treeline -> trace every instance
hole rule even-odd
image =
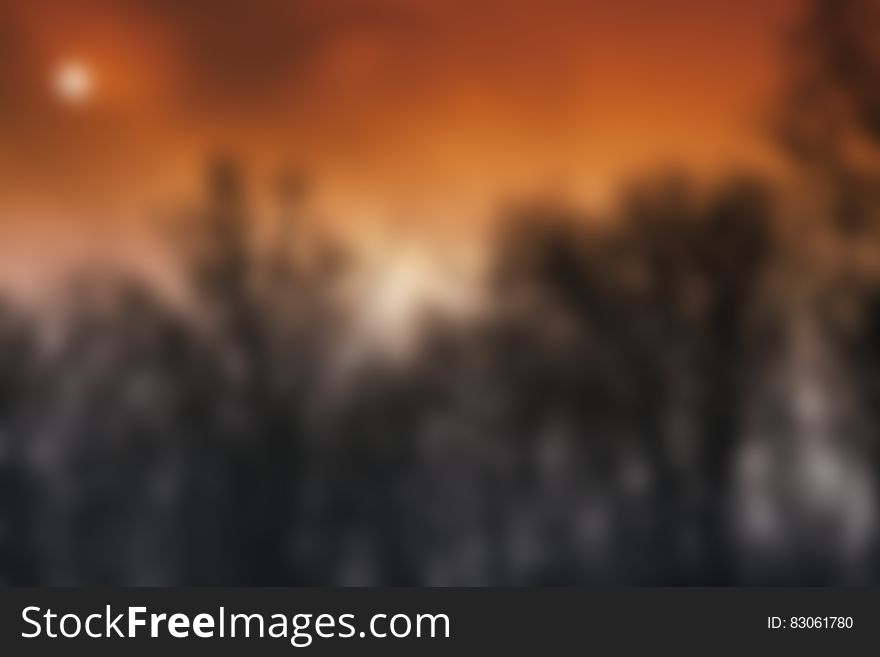
[[[797,279],[799,265],[774,192],[758,179],[735,179],[710,192],[690,186],[683,177],[665,176],[630,189],[615,220],[596,222],[562,206],[544,203],[513,208],[501,223],[482,313],[465,323],[437,317],[423,323],[420,347],[406,363],[374,359],[340,375],[334,364],[344,347],[344,309],[334,303],[334,281],[346,271],[344,258],[312,258],[306,266],[282,249],[255,251],[237,173],[227,163],[212,169],[210,194],[186,262],[193,300],[185,312],[137,281],[101,278],[82,281],[67,308],[33,323],[7,304],[2,315],[2,570],[11,583],[372,583],[417,584],[844,582],[874,578],[876,515],[876,347],[877,292],[867,285],[842,287],[848,303],[815,305],[828,296],[822,285]],[[816,334],[804,348],[803,332]]]

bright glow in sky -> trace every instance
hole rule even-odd
[[[292,162],[307,174],[314,213],[349,236],[363,233],[406,232],[436,248],[439,239],[473,243],[503,204],[536,195],[555,195],[591,209],[613,201],[622,183],[670,164],[709,178],[733,168],[771,165],[774,151],[760,128],[781,76],[780,37],[804,0],[579,0],[419,0],[252,0],[246,2],[115,0],[0,0],[0,279],[10,259],[1,247],[16,242],[18,260],[41,271],[83,243],[154,230],[158,211],[197,199],[204,162],[216,152],[233,153],[244,163],[253,197],[268,194],[279,162]],[[397,302],[389,301],[386,316],[397,313]]]
[[[92,95],[94,88],[94,81],[92,71],[83,63],[76,61],[70,61],[59,65],[54,77],[54,84],[55,90],[61,100],[71,104],[81,104],[87,101]]]

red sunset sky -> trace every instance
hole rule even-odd
[[[132,0],[29,1],[0,0],[0,234],[21,263],[47,244],[70,247],[89,234],[149,223],[154,209],[192,196],[204,157],[218,149],[238,154],[247,162],[257,183],[282,162],[293,161],[310,172],[319,213],[354,226],[385,222],[465,228],[488,215],[501,198],[550,190],[590,204],[602,204],[625,177],[671,163],[710,177],[732,166],[767,166],[772,156],[761,123],[779,85],[781,36],[801,5],[798,0],[747,2],[732,0],[251,0],[247,2]],[[75,103],[61,97],[54,85],[59,69],[72,61],[86,68],[94,83],[87,98]]]

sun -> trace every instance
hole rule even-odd
[[[59,98],[67,104],[81,104],[87,101],[92,96],[94,89],[94,78],[92,72],[88,66],[80,62],[70,61],[62,64],[57,68],[54,77],[54,89]]]

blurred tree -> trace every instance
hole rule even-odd
[[[30,394],[35,365],[34,345],[29,337],[27,324],[17,309],[0,298],[0,583],[12,585],[33,585],[39,580],[40,562],[35,552],[33,521],[34,517],[33,486],[27,461],[22,411]]]

